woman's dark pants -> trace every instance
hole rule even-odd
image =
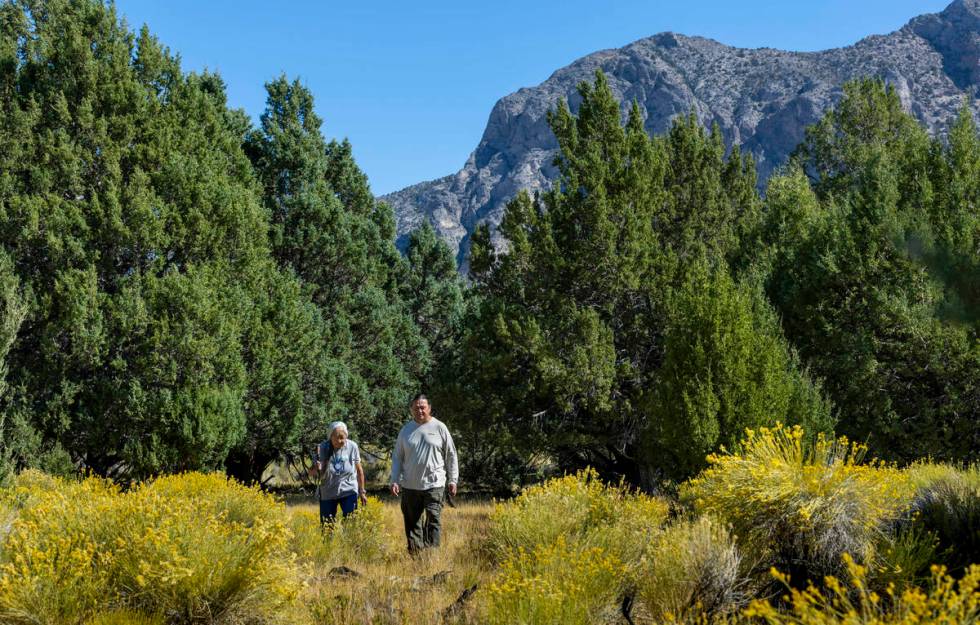
[[[320,500],[320,517],[321,523],[333,522],[336,515],[338,504],[345,517],[353,513],[357,509],[358,493],[349,493],[336,499]]]
[[[440,535],[441,531],[440,518],[444,494],[444,487],[425,490],[401,489],[401,510],[403,515],[409,553],[416,554],[426,547],[438,547],[440,543]]]

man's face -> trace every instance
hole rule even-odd
[[[430,414],[430,406],[427,399],[419,399],[412,403],[412,415],[417,419],[427,419]]]

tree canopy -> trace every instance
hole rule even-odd
[[[652,488],[699,472],[709,452],[737,443],[745,429],[781,423],[801,424],[809,433],[836,431],[869,442],[877,456],[904,462],[926,455],[947,461],[980,460],[980,133],[967,105],[943,137],[933,137],[903,109],[895,90],[874,78],[848,83],[839,103],[811,127],[790,162],[759,190],[753,160],[692,114],[678,116],[664,134],[649,135],[639,105],[622,106],[602,73],[579,86],[580,104],[558,103],[547,119],[557,141],[559,178],[550,189],[534,195],[522,191],[508,204],[499,230],[506,246],[496,250],[487,225],[472,232],[468,276],[460,276],[451,253],[428,223],[410,235],[404,256],[396,248],[392,209],[376,200],[347,140],[327,140],[311,92],[301,81],[279,76],[266,85],[268,99],[258,124],[227,104],[223,80],[214,73],[188,73],[145,27],[135,34],[101,0],[0,0],[0,458],[5,466],[84,469],[126,478],[185,469],[223,468],[242,478],[259,479],[271,461],[296,455],[324,435],[327,422],[342,417],[367,446],[390,446],[413,393],[424,388],[459,437],[467,479],[508,486],[547,470],[594,465],[603,474]]]
[[[602,72],[594,83],[579,86],[582,101],[576,115],[562,102],[548,120],[558,140],[560,178],[552,190],[534,198],[522,193],[508,205],[500,230],[509,245],[505,254],[494,253],[486,229],[474,235],[470,265],[480,306],[472,315],[458,368],[471,383],[461,394],[495,398],[475,416],[572,464],[595,464],[607,472],[647,482],[651,475],[678,477],[699,468],[708,450],[736,441],[744,427],[795,419],[817,430],[830,426],[829,405],[797,363],[765,298],[734,273],[744,261],[744,245],[759,225],[760,206],[752,161],[735,151],[727,155],[718,130],[707,132],[693,116],[680,117],[665,136],[649,137],[635,102],[625,120]]]

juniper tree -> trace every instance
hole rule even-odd
[[[249,133],[244,145],[263,188],[262,201],[271,218],[271,251],[282,269],[294,273],[315,302],[325,325],[319,345],[330,357],[330,414],[342,413],[352,421],[354,430],[367,434],[374,443],[387,444],[397,432],[396,423],[403,418],[405,401],[429,366],[429,349],[414,323],[400,287],[407,268],[394,245],[394,224],[390,208],[374,199],[364,175],[353,160],[349,142],[326,142],[320,130],[322,122],[315,112],[313,95],[299,82],[280,77],[267,84],[268,100],[259,128]],[[325,434],[326,420],[310,423],[302,437],[308,443]]]
[[[429,347],[435,370],[448,365],[462,329],[462,320],[464,312],[464,286],[453,255],[448,245],[440,239],[430,224],[427,222],[410,234],[406,248],[407,270],[401,282],[405,299],[414,322]],[[452,375],[450,371],[427,371],[427,387],[437,386],[437,380]]]
[[[477,417],[505,440],[523,441],[569,464],[592,463],[608,474],[624,474],[634,481],[661,472],[681,477],[698,467],[704,453],[737,435],[738,423],[771,423],[792,418],[826,427],[827,405],[817,390],[790,416],[788,400],[765,402],[765,395],[806,395],[809,382],[798,370],[770,312],[740,299],[732,311],[708,300],[720,292],[687,284],[684,277],[695,263],[714,262],[725,272],[741,258],[743,239],[757,228],[759,205],[751,162],[736,152],[727,158],[718,131],[709,133],[692,117],[680,118],[663,138],[646,134],[640,109],[634,102],[624,123],[619,105],[601,72],[594,83],[578,87],[582,100],[576,115],[562,102],[548,118],[558,142],[560,178],[552,190],[534,198],[523,192],[508,205],[499,230],[507,242],[506,253],[494,253],[486,228],[474,233],[470,265],[479,304],[471,314],[457,369],[467,382],[461,396],[494,397]],[[663,374],[680,375],[680,354],[701,348],[718,331],[719,316],[738,325],[731,337],[711,346],[712,356],[692,361],[686,371],[704,393],[714,394],[726,409],[683,409],[686,390],[663,380]],[[771,376],[755,386],[732,376],[713,385],[714,362],[732,363],[755,350],[772,350],[743,365]],[[676,441],[697,441],[669,456],[658,452]],[[742,422],[731,416],[745,406],[753,407]],[[687,320],[673,318],[703,309],[706,314]],[[715,435],[700,436],[695,429],[713,427]],[[687,287],[687,299],[671,294]]]
[[[781,316],[788,336],[815,374],[825,380],[825,388],[839,409],[839,432],[870,441],[877,454],[906,461],[925,455],[949,459],[975,458],[980,448],[980,433],[975,426],[980,409],[980,355],[975,328],[949,316],[951,295],[962,304],[970,301],[969,281],[957,280],[948,268],[955,265],[968,276],[973,261],[960,245],[972,239],[977,211],[976,184],[970,175],[978,166],[975,126],[962,114],[946,146],[928,138],[924,130],[902,108],[896,92],[879,81],[867,80],[847,84],[843,100],[809,131],[795,159],[813,180],[811,192],[797,168],[770,182],[767,217],[775,263],[767,289]],[[808,211],[802,223],[799,206],[819,207]],[[778,224],[797,223],[788,229]]]
[[[286,323],[307,310],[296,289],[272,286],[286,281],[269,259],[267,222],[250,163],[242,151],[243,116],[227,108],[222,80],[214,74],[184,74],[177,60],[144,27],[137,36],[122,25],[112,7],[93,0],[1,3],[0,8],[0,239],[27,296],[28,311],[9,352],[9,391],[5,399],[7,442],[19,447],[18,460],[27,465],[62,445],[73,461],[97,471],[122,470],[134,476],[156,472],[221,466],[230,449],[242,443],[252,424],[273,420],[290,432],[296,386],[314,386],[318,363],[294,359],[283,346],[308,344],[306,323]]]
[[[662,467],[661,476],[677,479],[692,475],[706,466],[705,457],[722,445],[730,449],[742,439],[747,428],[758,429],[778,422],[805,425],[809,437],[833,431],[834,422],[830,403],[804,370],[783,336],[779,321],[760,287],[749,282],[735,282],[724,265],[697,261],[688,267],[681,285],[670,296],[663,365],[657,370],[657,380],[645,401],[649,414],[646,434],[647,452]]]

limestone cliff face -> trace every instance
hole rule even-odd
[[[768,49],[738,49],[704,38],[662,33],[617,49],[595,52],[559,70],[539,86],[522,89],[496,102],[481,140],[461,171],[437,180],[421,183],[382,197],[394,207],[400,239],[427,219],[463,258],[468,246],[468,236],[479,222],[499,223],[506,203],[521,189],[536,190],[547,187],[557,172],[552,163],[557,145],[545,117],[561,98],[566,98],[574,112],[579,104],[575,85],[592,77],[598,68],[607,75],[611,88],[625,106],[635,99],[643,109],[648,132],[664,132],[674,116],[694,110],[705,124],[718,123],[728,144],[737,144],[753,153],[764,181],[802,139],[804,130],[840,97],[842,84],[853,78],[878,75],[896,87],[905,107],[934,132],[942,132],[954,117],[965,96],[972,96],[975,110],[980,110],[980,0],[956,0],[941,13],[919,16],[892,34],[870,36],[849,47],[806,53]]]

